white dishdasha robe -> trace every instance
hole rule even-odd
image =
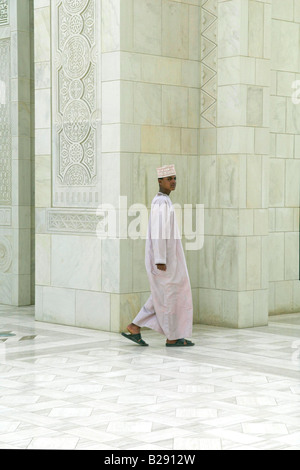
[[[193,306],[190,282],[184,253],[173,205],[168,195],[159,192],[152,201],[146,245],[145,263],[151,289],[151,296],[133,321],[137,326],[150,328],[164,335],[170,340],[174,340],[192,336],[193,314]],[[163,272],[157,268],[156,264],[166,264],[167,270]]]

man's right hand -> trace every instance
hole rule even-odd
[[[162,271],[166,271],[167,270],[167,266],[164,264],[157,264],[157,268]]]

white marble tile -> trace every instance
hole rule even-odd
[[[270,435],[274,434],[275,435],[283,435],[288,434],[288,431],[286,426],[282,424],[278,423],[253,422],[251,423],[243,423],[242,426],[243,431],[248,434],[263,435],[265,434]]]
[[[50,264],[51,252],[51,242],[50,235],[46,235],[36,234],[35,240],[36,252],[36,262],[35,269],[36,283],[39,285],[50,285],[50,270],[51,262]]]
[[[183,418],[187,419],[192,418],[198,418],[202,420],[208,419],[215,418],[217,417],[218,413],[216,409],[198,408],[190,407],[192,408],[177,408],[176,411],[176,417],[179,418]]]
[[[223,126],[246,125],[246,121],[247,97],[247,87],[243,85],[237,85],[229,85],[218,87],[218,125]],[[252,125],[249,122],[248,125]]]
[[[174,449],[177,450],[222,450],[221,443],[220,439],[207,438],[187,437],[182,438],[174,438]]]
[[[110,331],[110,294],[106,293],[78,290],[76,293],[76,326],[80,327],[84,327],[97,329],[105,331]]]
[[[110,423],[107,428],[107,431],[116,434],[121,435],[125,435],[125,436],[132,433],[141,433],[139,434],[147,433],[151,433],[152,427],[152,422],[144,421],[136,420],[138,421],[115,421]]]
[[[36,90],[35,95],[36,108],[35,112],[36,122],[36,128],[40,129],[51,128],[51,120],[50,111],[51,107],[50,105],[51,101],[50,94],[50,89],[42,89],[40,90]]]
[[[84,383],[86,384],[78,383],[80,384],[76,384],[68,385],[65,390],[68,392],[79,394],[87,395],[95,393],[99,393],[103,390],[103,385],[94,384],[90,383]]]
[[[271,397],[263,396],[259,397],[259,396],[254,397],[250,395],[251,396],[241,396],[236,398],[237,404],[242,406],[253,407],[277,406],[277,403],[275,399]]]
[[[35,41],[34,44],[35,62],[49,62],[51,56],[50,23],[50,15],[51,17],[50,8],[50,4],[41,8],[35,9],[34,22],[35,33],[37,37],[43,37],[43,41]]]
[[[52,285],[58,287],[75,288],[87,290],[101,291],[101,241],[97,237],[79,236],[70,236],[52,235],[51,265],[52,269]]]
[[[188,32],[189,16],[189,12],[188,5],[181,3],[170,2],[163,0],[162,5],[162,51],[163,55],[171,57],[185,58],[189,58],[189,36]]]
[[[0,344],[0,448],[63,449],[141,450],[146,449],[193,450],[254,448],[261,449],[290,449],[299,445],[299,367],[290,359],[295,351],[292,346],[299,337],[299,315],[274,316],[268,326],[240,331],[202,325],[194,326],[195,348],[182,350],[167,350],[161,337],[152,331],[144,330],[143,335],[151,347],[145,349],[129,344],[118,334],[35,322],[32,313],[35,308],[13,309],[3,306],[0,309],[0,331],[11,331],[17,335]],[[34,339],[23,341],[19,339],[34,334]]]
[[[40,293],[38,299],[40,303],[37,307],[37,320],[55,323],[68,324],[75,324],[75,291],[68,289],[64,289],[48,287],[43,287],[43,289]]]
[[[120,3],[116,0],[103,0],[102,3],[102,52],[110,52],[120,50]]]
[[[162,89],[161,85],[149,83],[142,83],[138,82],[134,84],[134,91],[133,95],[134,103],[134,122],[139,124],[160,125],[162,124]]]
[[[219,128],[217,132],[217,144],[218,154],[244,154],[242,153],[250,154],[254,154],[254,128],[248,127],[237,127],[227,127]]]
[[[183,87],[163,86],[162,89],[162,124],[166,126],[187,127],[188,113],[188,89]]]
[[[225,57],[230,57],[240,55],[240,50],[241,46],[240,41],[241,37],[240,24],[240,15],[241,11],[240,2],[236,1],[224,2],[219,2],[218,7],[218,16],[219,20],[218,29],[219,41],[218,54],[220,58]]]
[[[31,444],[26,448],[30,449],[41,450],[74,450],[76,447],[79,439],[77,438],[52,437],[41,437],[32,439]]]
[[[259,57],[263,57],[264,49],[264,5],[259,2],[249,2],[249,30],[248,34],[249,54],[250,56]]]
[[[276,20],[272,22],[272,68],[275,70],[281,70],[287,72],[294,72],[298,70],[298,51],[292,46],[299,41],[299,25],[288,21],[280,21]]]
[[[135,0],[133,9],[134,23],[133,29],[134,33],[134,49],[139,52],[161,55],[162,41],[162,7],[161,3],[154,0]],[[145,29],[145,18],[147,18],[147,26]]]
[[[279,0],[273,0],[272,11],[272,17],[276,19],[282,20],[293,21],[293,7],[294,7],[293,3],[297,4],[297,2],[293,2],[293,0],[287,0],[284,4]]]

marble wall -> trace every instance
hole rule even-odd
[[[270,222],[269,227],[269,261],[270,265],[269,286],[269,308],[271,314],[300,311],[299,252],[299,199],[300,149],[299,145],[300,117],[300,106],[297,101],[293,100],[293,95],[298,96],[300,73],[299,48],[294,45],[299,44],[300,22],[300,5],[298,1],[289,0],[283,3],[277,0],[273,0],[272,13],[271,98],[270,108],[271,120],[270,184],[269,215]]]
[[[268,176],[269,154],[269,124],[271,1],[230,0],[214,2],[202,2],[202,19],[208,18],[202,30],[202,77],[205,82],[210,77],[208,91],[202,85],[202,105],[208,101],[210,107],[201,114],[200,146],[200,198],[205,205],[205,244],[201,254],[199,304],[200,322],[237,327],[247,327],[266,324],[268,320]],[[209,22],[217,32],[217,40],[214,47]],[[207,4],[212,10],[207,11]]]
[[[197,185],[199,178],[200,68],[200,6],[198,1],[142,0],[83,0],[79,2],[35,0],[36,159],[36,319],[119,331],[135,315],[149,294],[149,285],[144,266],[145,239],[132,240],[119,236],[115,239],[97,239],[95,229],[98,221],[96,208],[100,204],[118,205],[120,196],[127,197],[127,208],[135,203],[143,203],[149,208],[157,189],[156,167],[171,162],[175,162],[179,176],[179,183],[174,202],[185,203],[199,203]],[[192,274],[192,285],[195,292],[195,311],[198,312],[199,254],[188,253],[187,257]],[[124,208],[120,208],[120,213],[126,216]],[[86,135],[91,128],[93,133]]]
[[[178,188],[172,198],[175,203],[201,203],[198,192],[199,170],[200,80],[200,6],[198,1],[133,0],[113,1],[103,1],[103,59],[112,66],[110,72],[106,74],[103,86],[103,166],[111,179],[114,173],[121,179],[117,191],[105,191],[106,202],[115,202],[119,194],[128,197],[128,204],[141,203],[150,208],[151,202],[158,189],[156,170],[158,166],[174,162],[178,173]],[[116,330],[123,328],[135,315],[149,294],[149,284],[145,269],[145,240],[107,240],[105,253],[106,261],[106,282],[115,290],[112,307]],[[196,313],[198,311],[199,264],[200,252],[186,253],[191,274]],[[119,252],[119,270],[116,274],[114,265],[110,261],[112,254]],[[121,18],[120,34],[118,38],[114,32],[119,30],[115,18]]]
[[[34,268],[37,320],[120,332],[135,315],[149,294],[149,285],[144,266],[145,239],[130,240],[120,232],[116,238],[100,239],[95,234],[102,215],[96,210],[99,205],[110,204],[117,208],[118,220],[131,220],[126,209],[134,203],[149,205],[157,189],[156,166],[175,162],[178,174],[178,188],[172,197],[175,203],[205,204],[205,242],[202,251],[186,251],[193,293],[196,322],[235,327],[248,327],[267,324],[268,314],[300,310],[299,272],[299,106],[292,101],[292,82],[300,79],[298,47],[300,15],[298,0],[276,0],[52,0],[34,0],[34,61],[30,31],[30,0],[0,0],[0,53],[3,65],[0,71],[0,144],[1,148],[0,213],[0,303],[24,304],[33,302]],[[32,104],[33,74],[29,64],[34,65],[34,108]],[[33,197],[35,201],[35,218],[31,218]]]
[[[0,0],[0,56],[1,60],[0,79],[0,299],[1,303],[11,305],[29,305],[34,302],[34,217],[32,217],[33,193],[32,175],[33,169],[33,144],[34,140],[33,123],[34,116],[33,105],[32,56],[32,31],[33,6],[32,1],[9,0]]]

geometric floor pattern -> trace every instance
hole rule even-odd
[[[193,337],[196,346],[192,348],[165,348],[163,337],[152,331],[144,330],[143,337],[151,345],[147,348],[138,347],[117,334],[36,322],[34,318],[34,307],[19,308],[0,306],[0,338],[0,449],[86,449],[123,450],[258,450],[265,449],[300,450],[300,314],[270,317],[269,326],[242,330],[195,325]]]

